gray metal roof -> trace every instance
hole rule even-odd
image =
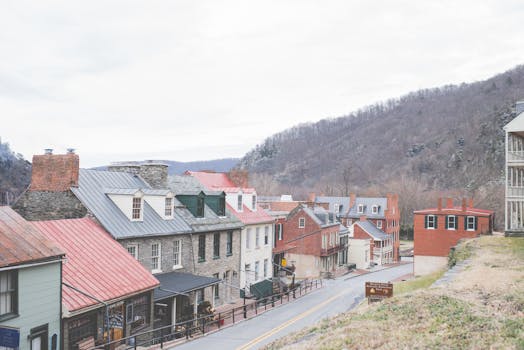
[[[367,215],[367,218],[377,219],[381,219],[385,218],[385,211],[387,208],[387,198],[383,197],[356,197],[355,203],[349,212],[347,216],[351,218],[358,218],[363,215]],[[364,213],[358,213],[358,205],[363,203],[364,207]],[[373,205],[378,205],[378,212],[375,214],[372,213],[372,209]]]
[[[207,189],[201,185],[197,178],[192,176],[176,175],[169,176],[168,185],[176,194],[187,195],[196,195],[202,192],[208,195],[220,195],[224,192],[220,191],[212,191]]]
[[[374,238],[374,240],[378,240],[380,241],[387,240],[389,236],[379,229],[372,223],[368,221],[359,221],[354,225],[359,225],[360,227]]]
[[[334,216],[333,213],[330,213],[323,209],[324,208],[317,207],[313,209],[310,208],[305,206],[302,206],[304,212],[308,214],[319,226],[323,227],[327,227],[335,225],[339,225],[338,221],[334,220]]]
[[[143,215],[143,221],[131,221],[116,205],[106,194],[107,189],[122,189],[125,194],[129,194],[130,189],[143,190],[150,190],[150,186],[139,177],[128,173],[120,172],[104,171],[80,169],[79,180],[79,186],[71,188],[73,192],[77,197],[93,214],[102,225],[114,238],[119,239],[136,237],[181,234],[192,232],[191,226],[182,218],[181,209],[175,207],[173,218],[166,220],[159,216],[150,206],[145,200],[144,202]]]
[[[159,300],[174,296],[180,293],[185,293],[219,283],[220,279],[210,277],[195,275],[188,273],[170,272],[168,273],[158,274],[154,275],[160,283],[160,287],[157,287],[154,291],[154,300]]]
[[[315,202],[318,203],[328,203],[329,205],[329,210],[330,212],[334,212],[338,215],[345,215],[349,210],[350,198],[348,197],[333,197],[323,196],[319,196],[315,198]],[[335,207],[335,205],[339,205],[338,211],[336,212]]]

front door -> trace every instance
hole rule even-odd
[[[30,342],[31,350],[48,350],[48,324],[31,329],[29,337]]]

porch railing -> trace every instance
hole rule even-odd
[[[158,328],[140,333],[94,347],[88,350],[104,349],[109,350],[116,349],[121,350],[136,349],[140,347],[147,347],[150,349],[162,349],[166,346],[173,347],[190,339],[200,337],[207,333],[217,331],[223,327],[231,325],[248,318],[254,317],[279,305],[287,303],[307,294],[312,291],[322,287],[322,279],[318,280],[309,280],[301,281],[300,285],[283,293],[275,294],[268,297],[257,300],[253,303],[234,308],[227,311],[199,317],[195,315],[193,319]]]

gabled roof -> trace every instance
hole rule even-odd
[[[112,301],[155,288],[159,283],[153,276],[101,227],[88,218],[48,221],[35,221],[30,224],[39,230],[49,239],[53,241],[66,252],[67,262],[63,266],[63,282],[106,302]],[[98,302],[66,286],[62,286],[62,301],[69,313],[99,304]]]
[[[11,266],[22,265],[26,263],[37,262],[49,260],[59,260],[65,253],[55,243],[48,239],[41,232],[8,206],[0,206],[0,268]]]
[[[236,193],[240,192],[247,193],[253,193],[255,192],[254,188],[248,187],[239,187],[234,184],[230,179],[226,173],[217,173],[193,171],[188,171],[185,173],[196,179],[208,190],[222,191],[228,193]]]
[[[444,207],[440,210],[437,208],[431,208],[420,210],[414,211],[414,214],[438,214],[438,213],[450,215],[465,215],[486,216],[494,215],[494,211],[476,208],[468,207],[467,206],[466,211],[462,211],[462,207],[456,207],[450,208]]]
[[[345,215],[349,210],[350,198],[348,197],[342,197],[322,196],[317,196],[315,199],[315,203],[328,203],[329,205],[329,211],[334,212],[335,212],[335,205],[339,205],[338,212],[335,213],[338,215]]]
[[[381,241],[386,240],[387,240],[389,236],[383,231],[382,230],[377,228],[374,224],[366,220],[367,221],[359,221],[354,224],[359,226],[375,240]]]
[[[385,211],[387,208],[387,198],[383,197],[356,197],[355,204],[351,207],[347,216],[353,218],[358,218],[363,215],[365,215],[369,218],[375,219],[379,219],[385,218]],[[364,212],[359,214],[358,209],[359,204],[364,205]],[[378,212],[375,214],[372,213],[372,209],[373,205],[378,205]]]
[[[121,190],[122,194],[131,194],[133,189],[140,190],[145,193],[153,190],[140,177],[127,173],[121,172],[80,169],[79,178],[79,186],[70,188],[76,196],[97,219],[112,236],[117,239],[148,236],[170,235],[192,232],[191,228],[181,216],[179,209],[175,207],[173,218],[166,220],[156,213],[157,212],[144,200],[143,221],[131,221],[109,197],[107,193],[108,189],[113,189],[113,193]]]
[[[507,132],[523,132],[524,130],[524,113],[520,113],[520,114],[516,116],[513,120],[504,126],[503,129]]]
[[[259,206],[257,206],[257,210],[255,211],[252,210],[245,205],[243,205],[243,211],[241,212],[236,211],[227,203],[227,207],[230,213],[240,220],[244,225],[253,224],[273,222],[275,219],[270,215],[262,208]]]

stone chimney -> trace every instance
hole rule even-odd
[[[350,197],[349,209],[350,208],[352,208],[355,204],[356,198],[356,194],[354,193],[350,193],[349,197]]]
[[[78,187],[79,171],[79,156],[72,151],[66,154],[56,155],[52,154],[52,149],[46,149],[44,155],[34,155],[32,161],[32,177],[29,191],[38,191],[61,192],[67,191],[72,187]]]
[[[115,163],[111,163],[108,167],[108,171],[120,172],[129,173],[135,175],[139,175],[140,171],[140,166],[138,163],[128,162],[113,162]]]
[[[442,210],[442,198],[438,198],[437,205],[437,210],[440,211]]]
[[[228,174],[229,179],[235,184],[235,186],[242,188],[246,188],[249,187],[248,184],[248,173],[246,170],[232,169]]]
[[[453,199],[451,198],[447,198],[446,208],[453,208]]]
[[[462,200],[462,211],[465,212],[466,212],[467,208],[467,205],[466,200],[464,197]]]
[[[154,189],[167,189],[168,187],[167,181],[168,177],[168,165],[164,163],[149,160],[144,163],[140,165],[139,175]]]

